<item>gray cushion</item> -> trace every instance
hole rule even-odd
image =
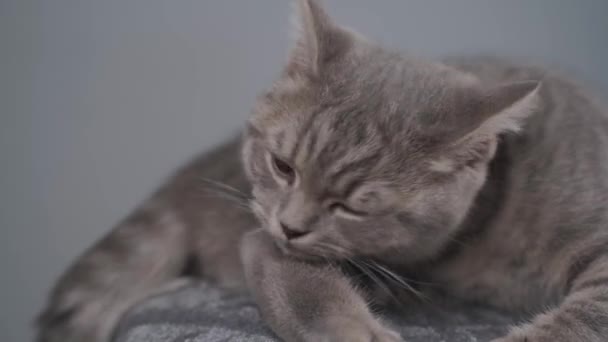
[[[209,285],[203,283],[184,288],[173,293],[151,299],[136,308],[124,318],[116,334],[116,342],[175,342],[274,341],[278,340],[262,321],[258,311],[250,298],[244,295],[234,295],[217,289]],[[452,303],[435,303],[405,309],[398,314],[386,314],[387,321],[400,332],[407,342],[463,342],[488,341],[504,334],[513,321],[505,315],[480,307],[459,305]]]

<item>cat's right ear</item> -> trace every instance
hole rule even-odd
[[[325,67],[334,60],[344,54],[348,49],[352,43],[352,38],[350,33],[335,25],[320,4],[318,0],[297,0],[297,14],[295,22],[295,45],[292,49],[288,65],[288,72],[302,74],[313,77],[318,77],[325,71]]]

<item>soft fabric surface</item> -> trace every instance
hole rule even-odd
[[[199,284],[184,288],[173,293],[154,298],[135,308],[122,322],[116,336],[116,342],[200,342],[251,341],[255,342],[278,341],[271,331],[262,323],[260,315],[251,299],[246,296],[229,294],[205,284]],[[484,342],[500,336],[506,332],[513,321],[505,316],[493,311],[483,308],[442,303],[435,303],[421,307],[413,307],[399,314],[387,314],[387,319],[394,328],[402,333],[405,340],[409,342]]]

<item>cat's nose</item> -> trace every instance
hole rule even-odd
[[[310,232],[308,231],[298,230],[291,227],[282,222],[280,222],[280,226],[281,226],[283,232],[288,240],[291,240],[299,238],[304,236],[308,234]]]

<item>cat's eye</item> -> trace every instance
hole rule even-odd
[[[282,177],[284,179],[289,183],[293,182],[295,178],[295,171],[292,166],[285,161],[281,159],[276,156],[272,156],[272,165],[274,169],[278,176]]]
[[[329,211],[335,214],[341,215],[351,219],[361,220],[363,217],[368,216],[366,212],[354,209],[340,202],[334,202],[329,205]]]

